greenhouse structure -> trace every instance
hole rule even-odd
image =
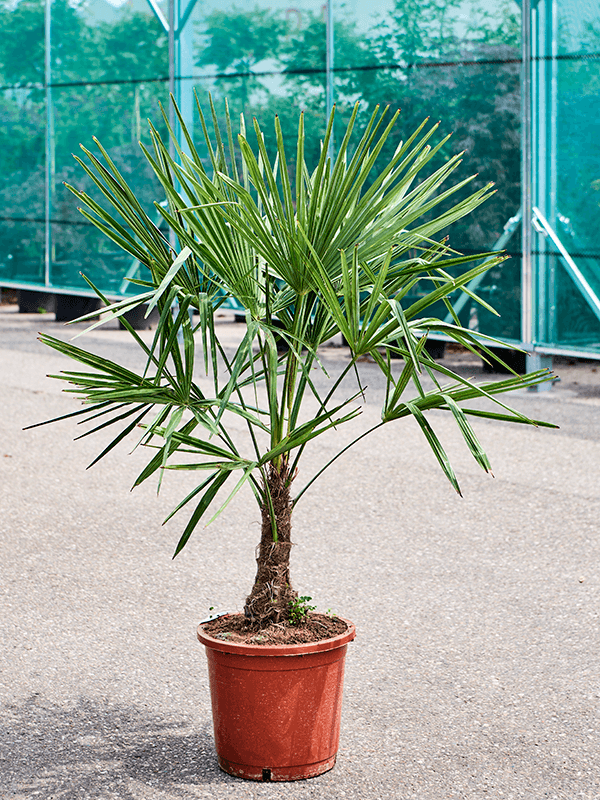
[[[148,210],[162,194],[138,144],[147,140],[147,117],[166,135],[169,93],[175,96],[190,130],[201,135],[195,97],[206,107],[209,93],[220,111],[226,97],[233,119],[256,116],[270,135],[272,114],[278,113],[285,134],[294,139],[300,110],[306,111],[307,156],[316,161],[328,113],[335,102],[340,130],[357,100],[364,121],[377,105],[401,109],[398,140],[426,118],[440,122],[440,133],[453,133],[438,158],[465,151],[458,178],[476,174],[469,191],[494,180],[498,190],[492,199],[452,228],[450,246],[466,254],[504,249],[512,257],[487,273],[473,289],[501,313],[499,318],[458,292],[454,309],[469,328],[530,350],[529,366],[548,363],[555,354],[600,358],[600,0],[259,0],[0,0],[0,165],[0,287],[19,289],[24,298],[72,298],[93,296],[84,274],[111,299],[137,291],[129,278],[142,277],[139,264],[113,246],[80,213],[64,181],[91,193],[93,185],[73,156],[99,139]]]

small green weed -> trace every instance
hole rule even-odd
[[[316,610],[316,606],[307,605],[313,598],[309,596],[302,596],[290,601],[290,625],[298,625],[305,621],[310,611]]]

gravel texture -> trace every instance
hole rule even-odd
[[[357,798],[439,800],[459,798],[600,800],[600,561],[598,476],[600,472],[600,375],[594,362],[559,361],[555,367],[562,380],[548,393],[518,393],[506,401],[530,415],[557,422],[559,431],[480,421],[476,427],[491,458],[495,479],[481,472],[464,447],[450,419],[440,412],[431,417],[456,467],[465,498],[453,493],[415,424],[407,420],[384,427],[347,454],[306,495],[295,516],[293,574],[297,590],[312,596],[320,611],[331,610],[355,621],[359,635],[349,647],[340,753],[334,770],[316,779],[292,784],[252,784],[220,773],[214,756],[205,657],[195,638],[195,627],[213,605],[217,610],[239,610],[254,575],[253,553],[261,529],[252,497],[241,495],[215,524],[197,532],[175,562],[170,559],[185,517],[160,523],[192,484],[193,474],[168,476],[157,498],[155,484],[128,491],[146,456],[124,445],[89,471],[85,469],[107,438],[102,434],[71,442],[80,431],[72,420],[26,431],[22,427],[76,409],[76,401],[45,375],[71,366],[36,341],[35,330],[71,335],[49,315],[20,315],[14,306],[0,306],[0,582],[2,647],[0,654],[0,797],[4,800],[137,800]],[[137,364],[127,333],[114,329],[98,329],[85,340],[102,353]],[[305,474],[330,457],[351,432],[342,430],[313,443]],[[377,422],[382,387],[373,364],[363,364],[369,391],[362,421]],[[444,361],[469,375],[481,375],[481,364],[468,354],[450,353]],[[343,347],[324,348],[322,361],[332,370],[347,357]],[[240,326],[223,316],[222,331],[234,342]]]

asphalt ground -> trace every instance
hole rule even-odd
[[[0,575],[2,648],[0,654],[0,798],[15,800],[122,800],[385,798],[429,800],[497,798],[596,800],[600,797],[600,534],[600,374],[594,362],[556,363],[561,380],[549,393],[516,392],[508,401],[528,415],[559,423],[560,431],[481,421],[475,426],[491,458],[495,478],[485,475],[470,457],[451,420],[441,412],[430,417],[458,472],[464,497],[454,494],[415,424],[407,420],[385,426],[346,454],[304,497],[295,514],[293,568],[296,589],[313,597],[320,611],[331,610],[356,622],[358,634],[348,651],[341,743],[337,766],[322,777],[290,784],[252,784],[219,771],[214,754],[205,656],[194,635],[197,624],[210,610],[239,610],[252,581],[259,530],[257,510],[249,493],[240,495],[212,526],[197,531],[179,557],[170,558],[186,517],[160,523],[193,484],[193,473],[168,475],[157,498],[155,483],[128,491],[147,454],[125,444],[90,470],[85,469],[107,440],[104,434],[72,441],[81,431],[72,420],[23,432],[22,427],[76,409],[76,401],[46,375],[73,365],[35,340],[39,329],[67,338],[73,334],[50,315],[21,315],[13,305],[0,307]],[[125,332],[100,328],[84,340],[89,347],[134,366],[139,362]],[[377,422],[383,388],[372,363],[361,364],[368,391],[360,425]],[[301,473],[307,476],[353,433],[342,429],[314,442]],[[465,374],[481,377],[481,363],[470,355],[450,353],[444,360]],[[323,362],[332,373],[348,358],[342,346],[323,349]],[[234,343],[241,327],[225,316],[219,323],[225,339]]]

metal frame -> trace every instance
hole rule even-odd
[[[556,275],[559,259],[600,323],[600,298],[573,259],[557,232],[557,224],[561,218],[557,208],[557,108],[558,0],[517,0],[521,8],[521,43],[522,155],[521,178],[522,208],[506,223],[504,232],[492,249],[502,250],[521,221],[522,266],[521,271],[521,346],[528,351],[527,366],[530,370],[552,366],[552,355],[583,355],[600,359],[600,353],[583,349],[565,348],[546,344],[556,340],[557,298]],[[463,293],[454,306],[456,313],[460,312],[468,298]],[[481,276],[469,285],[474,290],[482,280]],[[552,387],[549,383],[535,388],[542,391]],[[548,241],[553,245],[554,253],[548,253]]]
[[[535,354],[572,353],[574,349],[557,347],[551,344],[557,340],[558,297],[557,292],[557,271],[563,267],[600,323],[600,298],[570,254],[567,247],[557,232],[561,217],[557,204],[558,39],[558,0],[522,0],[523,66],[523,178],[522,189],[524,216],[532,225],[523,225],[523,270],[522,299],[523,341]],[[600,359],[600,353],[581,347],[580,354]]]
[[[530,341],[534,344],[551,341],[556,327],[556,257],[546,253],[546,232],[548,227],[555,231],[557,222],[556,193],[557,57],[558,26],[557,21],[557,0],[538,0],[531,6],[531,65],[532,81],[530,102],[531,124],[531,140],[530,207],[526,216],[534,227],[529,243],[536,255],[530,254],[532,263],[531,286],[531,307],[532,321]],[[535,210],[546,222],[546,226],[540,226]]]
[[[168,15],[168,21],[155,0],[146,0],[168,36],[169,58],[169,93],[175,98],[189,132],[193,132],[193,102],[191,89],[193,69],[193,28],[189,22],[197,0],[169,0]],[[169,122],[173,130],[180,133],[173,107],[169,103]],[[181,148],[187,151],[187,145],[179,135]],[[175,155],[173,143],[170,139],[169,144],[172,158]]]
[[[51,0],[46,0],[45,5],[45,59],[44,70],[46,113],[45,149],[45,219],[44,227],[45,231],[44,240],[45,244],[44,261],[44,283],[46,287],[50,286],[51,236],[51,222],[52,191],[54,180],[54,152],[51,75]]]
[[[326,0],[326,5],[325,9],[326,15],[326,116],[328,120],[335,104],[334,69],[335,57],[334,34],[335,28],[334,23],[333,8],[334,0]],[[335,149],[334,136],[332,136],[328,145],[329,156],[333,162]]]
[[[522,118],[521,161],[521,172],[522,218],[530,221],[532,210],[532,189],[531,185],[532,167],[532,93],[531,7],[531,0],[522,0],[521,53],[521,112]],[[521,338],[525,347],[530,348],[534,340],[533,321],[533,275],[531,233],[530,225],[522,224],[521,308]]]
[[[600,290],[590,275],[585,259],[578,265],[569,252],[569,247],[579,249],[557,207],[557,52],[559,0],[515,0],[521,6],[522,22],[521,84],[522,88],[522,209],[506,223],[504,231],[492,249],[503,249],[521,221],[522,257],[521,290],[521,345],[537,358],[552,353],[579,354],[600,359],[600,352],[591,349],[554,346],[557,339],[557,273],[564,268],[596,317],[600,322]],[[167,17],[155,0],[145,0],[169,38],[169,89],[177,101],[186,124],[193,132],[193,28],[191,20],[197,0],[169,0]],[[64,293],[91,294],[91,291],[52,286],[52,210],[54,198],[54,135],[51,44],[52,27],[51,0],[45,0],[45,96],[46,100],[44,252],[43,282],[7,281],[3,285]],[[325,0],[324,7],[326,26],[326,61],[325,82],[327,115],[331,112],[335,99],[335,29],[334,0]],[[462,294],[454,309],[461,311],[467,298]],[[178,133],[178,125],[171,108],[171,125]],[[334,156],[334,140],[329,145]]]

